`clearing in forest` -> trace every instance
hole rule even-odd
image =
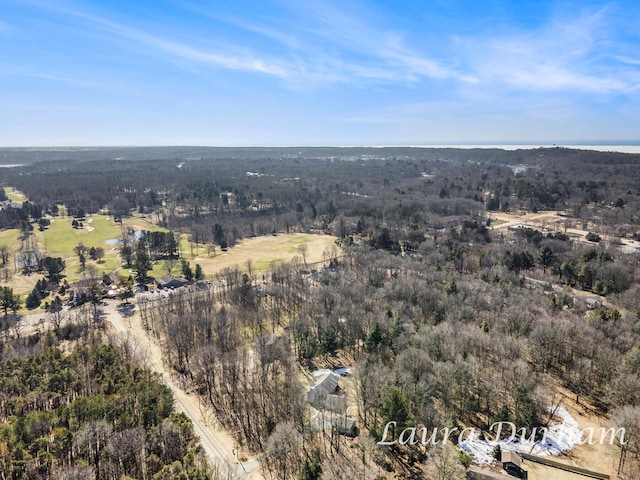
[[[249,269],[250,262],[252,272],[264,272],[275,266],[290,262],[297,256],[301,264],[306,258],[306,263],[315,263],[325,260],[327,251],[337,248],[335,242],[337,237],[321,234],[292,233],[288,234],[269,235],[242,240],[236,245],[226,251],[222,251],[217,246],[214,252],[209,253],[206,247],[200,246],[193,246],[193,253],[189,242],[181,241],[182,256],[190,262],[193,269],[199,263],[206,275],[213,275],[227,268],[239,267],[243,272]],[[162,261],[155,264],[151,275],[155,277],[163,276],[167,273]],[[179,267],[174,270],[174,275],[180,275]]]

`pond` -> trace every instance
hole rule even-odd
[[[122,239],[113,238],[115,239],[109,239],[104,242],[105,243],[109,245],[118,245],[122,243]],[[142,236],[144,232],[143,230],[137,230],[135,231],[134,232],[134,241],[138,241]]]

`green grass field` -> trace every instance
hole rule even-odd
[[[58,218],[54,219],[48,229],[44,231],[44,235],[45,247],[48,255],[53,256],[61,256],[64,258],[75,255],[74,248],[81,242],[88,247],[101,247],[105,248],[105,252],[113,247],[104,243],[110,239],[116,239],[121,236],[119,225],[114,223],[109,217],[101,216],[94,216],[88,218],[84,223],[84,227],[80,229],[75,229],[71,227],[72,218]]]
[[[121,238],[121,226],[113,221],[112,217],[103,215],[92,215],[83,220],[83,228],[77,229],[72,228],[72,218],[55,217],[45,231],[34,230],[36,248],[40,249],[45,256],[62,257],[66,265],[65,272],[66,280],[72,282],[91,274],[98,275],[107,274],[119,269],[119,275],[126,276],[134,273],[123,266],[119,253],[119,244],[105,242]],[[276,265],[280,265],[296,257],[301,258],[300,245],[307,247],[307,261],[321,261],[323,250],[334,245],[335,238],[324,235],[290,234],[272,235],[244,240],[224,253],[218,248],[212,253],[206,246],[191,244],[186,234],[179,234],[180,251],[182,258],[190,262],[191,268],[195,270],[196,264],[201,264],[206,275],[212,275],[226,268],[238,266],[242,271],[247,271],[249,261],[254,272],[264,272]],[[88,248],[101,246],[104,250],[104,256],[100,262],[87,259],[84,272],[74,249],[80,242]],[[25,295],[29,293],[39,276],[25,276],[15,273],[10,281],[10,285],[20,294]],[[20,250],[19,230],[0,231],[0,244],[9,247],[12,257]],[[138,216],[123,219],[125,226],[137,230],[168,231],[152,223],[146,218]],[[165,259],[154,263],[149,275],[155,278],[163,277],[167,272]],[[171,273],[177,276],[182,275],[181,264],[178,260]]]
[[[507,220],[496,219],[491,219],[491,226],[498,226],[509,222],[505,221]]]
[[[288,240],[287,243],[295,244],[299,244],[308,243],[312,241],[309,237],[303,236],[298,236]]]
[[[268,271],[275,267],[282,265],[286,262],[283,258],[272,257],[274,258],[268,258],[256,260],[254,265],[251,266],[254,271],[261,272]],[[244,272],[247,269],[245,264]]]
[[[25,196],[21,193],[17,191],[16,191],[11,187],[4,187],[4,190],[9,200],[15,202],[22,202],[25,200]]]
[[[109,240],[121,238],[121,226],[113,221],[111,216],[95,215],[87,218],[83,223],[83,228],[75,229],[71,227],[72,218],[58,218],[54,219],[48,229],[43,233],[46,255],[62,257],[66,263],[66,277],[68,281],[73,281],[83,277],[83,272],[74,248],[81,242],[88,248],[93,247],[104,247],[105,254],[101,262],[87,261],[85,270],[92,269],[101,274],[107,274],[121,267],[122,263],[119,254],[119,245],[106,243]],[[163,228],[152,224],[143,219],[133,217],[124,220],[125,226],[138,230],[146,230],[163,231]]]

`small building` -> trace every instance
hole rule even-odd
[[[189,283],[187,280],[181,277],[175,277],[171,275],[166,275],[156,280],[156,283],[159,288],[177,288],[188,285]]]
[[[84,278],[73,282],[69,285],[71,289],[76,290],[90,290],[94,285],[98,285],[101,290],[105,288],[104,287],[100,279],[96,278]]]
[[[39,250],[34,250],[30,251],[26,251],[19,254],[15,260],[16,265],[16,269],[21,270],[25,272],[34,272],[39,270],[41,262],[43,258],[42,252]]]
[[[4,210],[5,209],[21,209],[22,207],[22,203],[16,202],[9,200],[4,201],[0,202],[0,209]]]
[[[507,450],[502,450],[501,455],[501,461],[504,471],[510,475],[519,478],[527,478],[527,473],[522,467],[522,459],[518,453]]]
[[[339,434],[350,437],[356,437],[358,434],[358,430],[356,420],[346,414],[340,414],[328,412],[326,413],[317,413],[312,420],[311,423],[312,428],[325,431],[331,431],[332,429]]]
[[[467,480],[505,480],[508,478],[502,473],[498,473],[487,470],[482,469],[472,464],[467,471]]]
[[[347,415],[337,414],[332,416],[332,421],[331,419],[332,426],[336,429],[339,434],[351,437],[357,436],[358,432],[356,420]]]
[[[587,297],[585,300],[586,305],[588,309],[592,310],[593,309],[599,308],[602,306],[602,302],[600,298],[596,297]]]

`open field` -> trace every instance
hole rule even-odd
[[[87,218],[84,222],[84,227],[79,229],[75,229],[71,227],[72,218],[59,218],[53,219],[50,226],[44,233],[45,247],[48,255],[53,256],[62,256],[63,258],[74,255],[74,247],[80,242],[89,247],[108,246],[104,243],[110,239],[116,239],[121,236],[119,225],[114,223],[109,217],[98,215]]]
[[[0,245],[7,246],[10,250],[19,246],[19,233],[20,233],[18,229],[9,229],[0,231]]]
[[[112,217],[104,215],[94,215],[86,218],[83,228],[75,229],[71,226],[73,218],[54,217],[49,227],[44,231],[34,229],[31,244],[27,250],[34,248],[41,250],[43,255],[64,258],[66,265],[65,273],[67,281],[71,282],[82,278],[89,273],[102,274],[111,272],[121,267],[121,262],[118,245],[106,241],[121,238],[121,226],[113,221]],[[16,293],[26,296],[33,288],[36,282],[41,278],[40,273],[26,276],[15,271],[15,256],[19,254],[21,246],[20,233],[17,229],[0,231],[0,246],[8,247],[10,254],[10,264],[7,268],[11,279],[7,284],[13,288]],[[98,262],[87,259],[84,273],[74,249],[80,241],[87,247],[104,247],[105,254],[102,260]],[[163,228],[153,224],[141,217],[124,218],[124,226],[139,230],[164,230]]]
[[[104,215],[94,215],[86,218],[82,228],[74,229],[71,225],[73,219],[56,217],[44,232],[34,231],[36,248],[41,249],[44,255],[63,258],[66,263],[65,273],[67,281],[71,282],[82,278],[90,273],[101,275],[121,268],[122,264],[119,254],[119,245],[107,241],[121,237],[121,226],[113,221],[112,217]],[[213,275],[226,268],[237,266],[244,271],[248,270],[250,261],[252,271],[263,272],[277,265],[292,261],[296,257],[303,261],[302,248],[308,264],[323,260],[324,251],[335,246],[335,237],[327,235],[303,234],[288,234],[272,235],[244,240],[225,252],[216,247],[215,252],[203,245],[196,246],[189,241],[186,234],[179,234],[179,239],[181,255],[191,263],[193,269],[199,263],[206,275]],[[11,253],[11,279],[9,283],[18,294],[27,295],[41,276],[37,275],[24,276],[13,270],[13,259],[20,249],[19,231],[15,229],[0,232],[0,245],[6,245]],[[100,262],[87,260],[85,270],[81,269],[80,263],[74,249],[81,242],[87,247],[104,247],[105,255]],[[141,217],[124,218],[124,225],[135,230],[167,231]],[[155,263],[150,275],[157,278],[167,274],[166,261],[162,260]],[[171,272],[175,275],[181,274],[179,261]],[[133,273],[125,269],[122,274]]]
[[[606,436],[603,444],[599,444],[600,434],[600,428],[608,429],[612,426],[609,419],[602,415],[595,414],[592,408],[583,405],[584,400],[579,404],[575,402],[575,395],[565,388],[558,387],[553,402],[558,402],[561,398],[561,404],[578,423],[579,429],[588,433],[590,428],[594,429],[596,442],[590,446],[588,443],[576,445],[573,449],[558,456],[548,456],[543,458],[560,463],[589,470],[608,475],[615,479],[615,471],[619,460],[620,448],[609,443],[609,436]],[[523,468],[528,471],[528,480],[576,480],[589,478],[588,477],[524,459]]]
[[[607,442],[603,444],[587,445],[579,445],[566,455],[555,458],[553,460],[598,472],[611,475],[611,478],[615,478],[615,470],[619,458],[620,450],[616,445],[612,445]],[[597,432],[600,427],[610,428],[609,419],[599,415],[596,415],[590,410],[570,399],[575,397],[569,390],[562,388],[557,388],[565,395],[563,405],[577,421],[581,430],[593,427]],[[548,474],[541,476],[529,476],[531,480],[547,478],[569,479],[580,478],[575,474],[573,474],[541,465],[537,465],[536,471]]]
[[[251,260],[251,268],[255,271],[267,271],[272,265],[290,262],[297,256],[302,262],[302,256],[298,249],[298,245],[305,244],[307,249],[306,254],[307,263],[323,261],[323,252],[327,249],[335,246],[335,237],[328,235],[290,234],[280,234],[276,236],[269,235],[245,240],[226,252],[220,252],[214,257],[198,257],[194,259],[196,263],[200,263],[204,271],[208,274],[216,273],[225,268],[239,266],[243,271],[248,268],[247,262]]]
[[[302,255],[299,249],[303,243],[306,249],[305,255],[307,263],[322,262],[324,250],[335,247],[335,237],[328,235],[306,234],[280,234],[276,236],[271,235],[243,240],[237,245],[223,252],[217,247],[215,253],[208,254],[206,247],[194,245],[192,255],[191,244],[182,237],[180,242],[182,254],[190,263],[192,268],[199,263],[206,275],[214,275],[226,268],[231,268],[237,266],[243,271],[248,271],[248,261],[250,261],[252,271],[257,272],[267,271],[275,265],[291,262],[297,256],[302,262]],[[166,274],[165,261],[156,262],[151,273],[155,278]],[[179,275],[180,269],[177,265],[172,274]]]
[[[80,279],[89,271],[94,270],[97,274],[109,273],[121,267],[118,244],[106,243],[121,237],[121,226],[113,221],[111,216],[95,215],[87,218],[83,223],[83,228],[77,229],[71,228],[72,218],[57,218],[53,219],[48,229],[43,232],[43,236],[46,255],[62,257],[66,263],[66,277],[68,281],[74,281]],[[81,242],[87,247],[104,247],[105,254],[101,262],[87,260],[85,271],[82,271],[78,258],[74,251],[75,246]],[[152,224],[141,218],[124,218],[123,223],[125,228],[129,227],[135,230],[163,230],[162,228]]]
[[[5,192],[9,200],[15,202],[22,202],[26,200],[26,199],[25,195],[18,191],[13,189],[12,187],[4,187]]]
[[[20,250],[21,243],[20,236],[20,232],[17,228],[0,231],[0,246],[7,247],[9,251],[9,259],[5,273],[3,270],[1,279],[4,285],[8,285],[14,288],[14,292],[20,294],[27,294],[32,290],[41,275],[35,275],[25,276],[15,271],[15,256]],[[4,282],[6,273],[9,277],[9,282]],[[36,240],[37,247],[41,244]],[[36,234],[36,239],[38,238]]]

